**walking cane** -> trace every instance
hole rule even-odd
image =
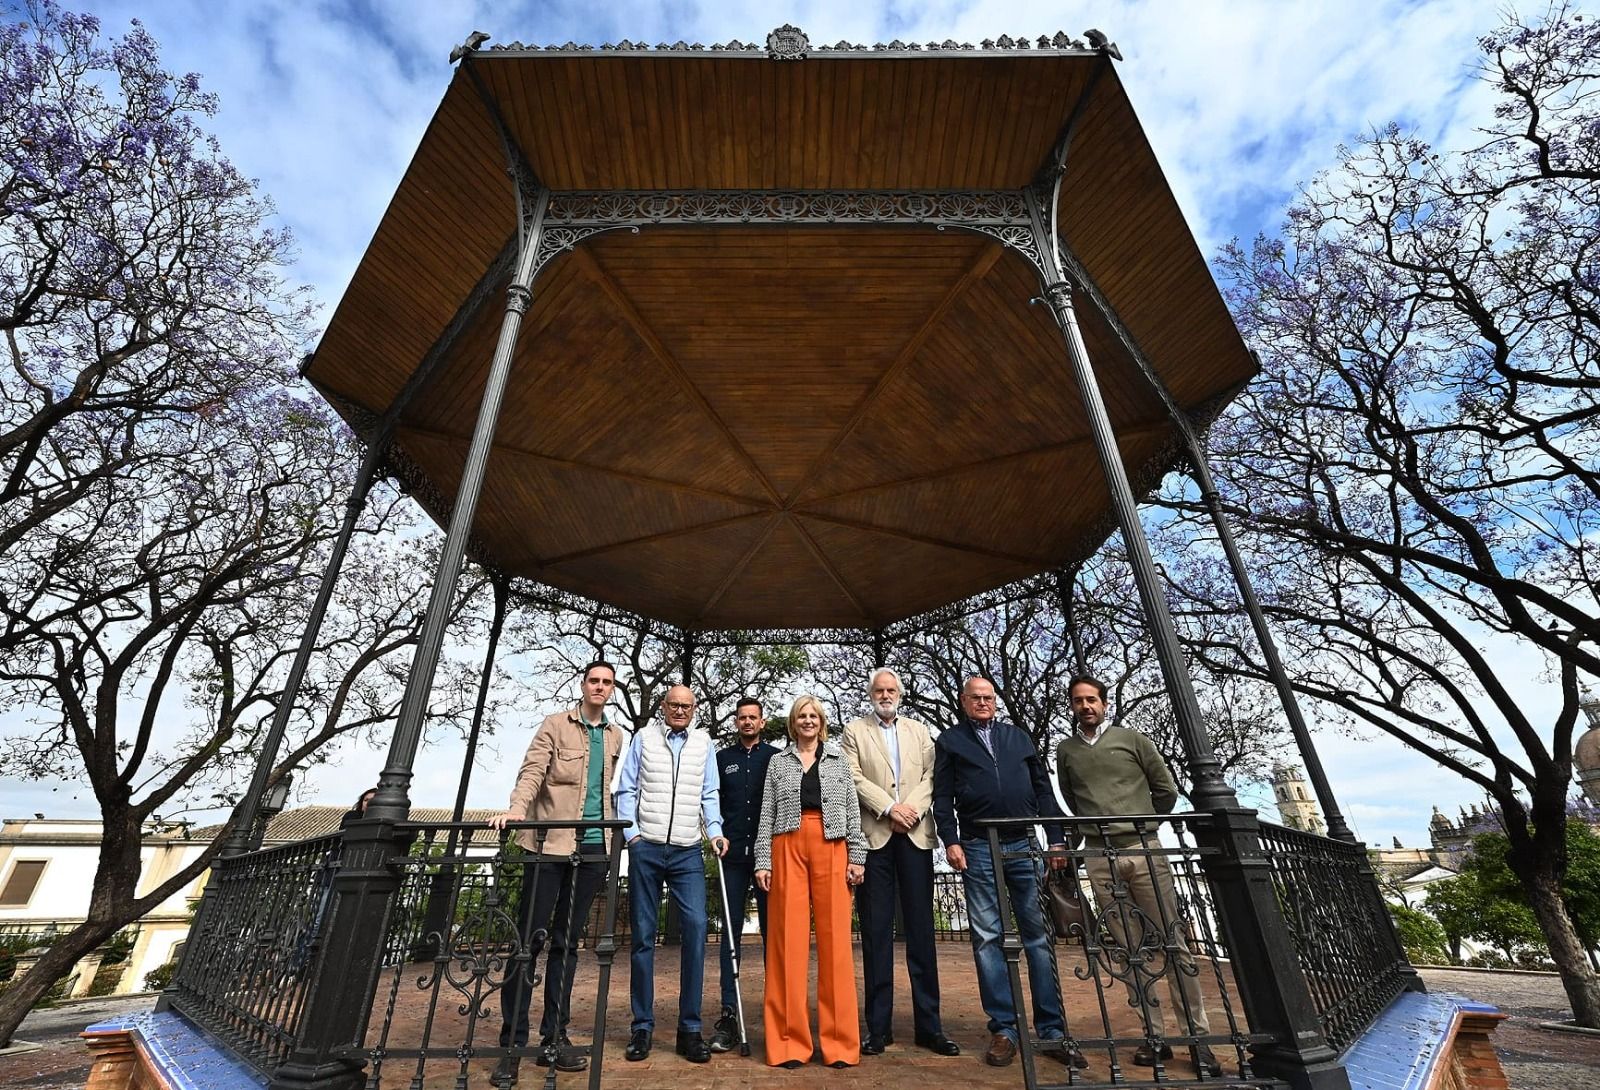
[[[742,926],[734,928],[732,906],[729,901],[725,874],[719,859],[717,866],[724,914],[725,930],[723,936],[723,942],[732,942],[730,948],[739,1035],[739,1050],[742,1057],[751,1056],[751,1048],[748,1042],[740,983],[740,940],[742,936]]]

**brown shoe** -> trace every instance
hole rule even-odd
[[[988,1047],[984,1054],[984,1062],[990,1066],[1000,1067],[1010,1065],[1015,1058],[1017,1046],[1009,1037],[1001,1033],[995,1033],[992,1037]]]

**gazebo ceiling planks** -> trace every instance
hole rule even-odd
[[[1061,340],[1032,262],[991,233],[874,222],[647,222],[637,230],[577,235],[541,265],[517,350],[473,535],[479,558],[512,573],[692,629],[876,628],[1080,558],[1097,546],[1109,528],[1108,497]],[[514,48],[470,54],[458,70],[307,371],[357,426],[387,409],[421,362],[447,339],[441,364],[400,414],[392,459],[441,521],[461,474],[502,312],[498,291],[476,310],[467,301],[516,228],[500,131],[471,77],[478,76],[539,182],[553,193],[663,191],[1020,191],[1036,180],[1069,120],[1074,119],[1057,212],[1060,236],[1123,328],[1080,299],[1079,318],[1129,473],[1147,486],[1170,464],[1175,430],[1121,335],[1134,341],[1185,412],[1205,416],[1255,371],[1107,56],[1058,37],[1051,48],[837,49],[777,60],[754,48]]]

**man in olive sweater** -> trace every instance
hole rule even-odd
[[[1104,849],[1140,848],[1141,834],[1125,821],[1086,831],[1088,873],[1098,906],[1123,951],[1155,950],[1154,958],[1128,980],[1130,1004],[1146,1014],[1152,1035],[1163,1036],[1162,1016],[1151,990],[1151,976],[1164,975],[1183,1036],[1206,1036],[1210,1032],[1194,961],[1190,953],[1169,866],[1163,855],[1117,854],[1113,860]],[[1074,677],[1068,687],[1076,729],[1058,745],[1057,763],[1060,792],[1075,817],[1171,813],[1179,795],[1170,771],[1151,741],[1141,733],[1106,723],[1106,686],[1092,677]],[[1209,1047],[1201,1043],[1194,1050],[1195,1065],[1207,1074],[1220,1075],[1223,1070]],[[1153,1067],[1158,1052],[1147,1043],[1135,1053],[1134,1063]],[[1138,912],[1114,909],[1118,885]],[[1154,937],[1128,933],[1148,927],[1172,929],[1172,934]],[[1171,945],[1180,951],[1175,966],[1160,953]],[[1171,1058],[1171,1046],[1161,1044],[1159,1059]],[[1154,848],[1154,830],[1147,831]]]

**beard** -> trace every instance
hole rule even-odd
[[[899,705],[898,701],[883,701],[876,704],[875,707],[880,717],[884,719],[890,719],[895,717],[897,713]]]

